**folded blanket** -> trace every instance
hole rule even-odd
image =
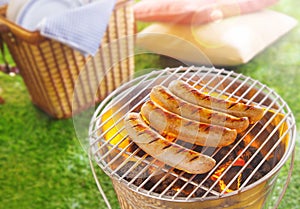
[[[112,12],[115,4],[117,0],[98,0],[93,2],[57,15],[53,15],[43,19],[38,25],[37,29],[40,30],[41,34],[46,37],[56,40],[82,52],[85,55],[92,54],[90,55],[95,55],[98,50],[100,44],[103,36],[105,33]]]

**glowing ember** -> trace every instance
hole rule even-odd
[[[150,156],[146,157],[148,162],[152,162],[151,166],[149,166],[145,163],[136,164],[137,160],[130,161],[118,171],[118,176],[127,176],[124,178],[128,181],[134,180],[133,184],[141,187],[146,190],[150,190],[156,193],[174,197],[201,197],[205,195],[210,196],[214,194],[207,194],[207,188],[211,188],[215,192],[222,194],[238,191],[245,182],[248,177],[252,176],[250,181],[248,183],[250,184],[260,179],[269,172],[272,168],[277,163],[276,159],[271,159],[263,164],[260,169],[259,172],[253,173],[254,168],[263,160],[263,154],[259,152],[255,159],[253,160],[245,166],[253,154],[257,152],[257,148],[250,146],[245,150],[246,143],[242,142],[237,145],[234,151],[232,151],[234,145],[227,146],[222,148],[214,155],[214,159],[218,162],[224,162],[218,166],[212,175],[207,179],[206,174],[193,176],[175,169],[171,170],[177,175],[167,175],[163,169],[172,169],[163,163],[156,160],[156,161]],[[178,175],[186,179],[193,178],[193,182],[188,184],[183,180],[176,177]],[[138,148],[135,144],[130,147],[130,152],[136,152]],[[136,155],[142,158],[146,156],[143,151],[138,151]],[[204,149],[198,146],[192,149],[201,153]],[[174,137],[168,135],[167,139],[171,141],[175,139]],[[205,149],[205,152],[210,152],[210,149]],[[179,139],[178,144],[182,143]],[[199,187],[195,185],[202,185]],[[145,183],[148,178],[149,180]]]
[[[211,180],[216,181],[218,181],[218,185],[219,185],[221,191],[225,191],[225,193],[229,193],[235,191],[235,190],[228,188],[226,182],[222,179],[220,178],[225,170],[232,164],[232,161],[228,161],[227,163],[221,166],[220,167],[211,177]],[[241,166],[241,167],[245,165],[245,161],[243,159],[239,158],[233,165],[233,167],[237,167]],[[236,187],[236,189],[239,189],[241,184],[242,175],[241,173],[238,177]]]
[[[174,188],[175,191],[178,192],[182,189],[180,188]]]
[[[226,190],[225,194],[226,193],[228,193],[232,192],[235,190],[228,189],[225,188],[227,187],[227,186],[223,180],[221,180],[220,179],[219,184],[221,191],[224,191],[226,189]]]

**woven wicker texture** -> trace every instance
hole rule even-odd
[[[122,1],[117,3],[112,14],[107,30],[102,40],[98,53],[93,57],[89,56],[85,57],[75,50],[63,44],[43,37],[37,32],[29,32],[7,20],[5,17],[5,7],[1,8],[0,25],[0,29],[1,37],[6,44],[18,68],[30,94],[33,103],[38,107],[54,118],[67,118],[81,111],[102,100],[117,87],[130,79],[134,71],[133,48],[134,19],[132,5],[130,1]],[[77,94],[73,94],[75,85]]]

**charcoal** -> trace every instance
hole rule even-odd
[[[263,159],[263,157],[261,153],[260,153],[257,155],[256,156],[251,162],[252,166],[255,167],[259,165],[259,162],[260,164]]]
[[[165,195],[170,196],[174,196],[177,192],[178,191],[172,190],[168,190],[165,194]]]
[[[265,175],[269,172],[270,172],[272,168],[271,169],[271,165],[267,162],[269,161],[265,161],[261,167],[260,170],[263,175]]]
[[[222,160],[223,160],[224,157],[229,153],[233,146],[231,145],[224,147],[221,149],[219,151],[214,157],[214,159],[218,162]],[[228,156],[230,159],[234,159],[236,156],[235,157],[234,153],[232,153]]]
[[[136,151],[136,150],[140,148],[138,147],[134,142],[130,147],[128,151],[128,152],[132,152],[132,153]],[[143,150],[139,150],[136,154],[136,156],[142,157],[146,154]]]
[[[206,191],[200,188],[198,188],[194,194],[193,196],[196,197],[202,197],[206,192]]]
[[[147,165],[144,163],[140,163],[139,165],[135,165],[136,162],[130,161],[129,161],[117,172],[119,176],[123,176],[123,175],[128,172],[128,170],[132,169],[132,170],[127,174],[126,174],[125,178],[127,181],[131,181],[132,179],[138,175],[139,175],[139,178],[142,179],[146,178],[150,175],[149,174],[147,171],[143,171],[145,172],[141,174],[140,173],[144,167]],[[133,170],[132,168],[133,167],[134,167]]]
[[[234,161],[241,152],[241,151],[245,149],[246,144],[242,141],[234,150],[233,152],[229,152],[231,151],[234,145],[230,145],[222,148],[214,156],[214,158],[217,162],[222,161],[223,163],[219,168],[223,167],[227,168],[228,165]],[[169,175],[166,177],[164,172],[154,176],[142,187],[147,190],[151,190],[161,178],[165,178],[154,190],[154,192],[160,194],[166,190],[171,183],[175,180],[175,176]],[[253,172],[254,168],[264,159],[263,155],[259,152],[255,157],[234,182],[230,186],[229,190],[237,190]],[[272,168],[272,164],[268,161],[273,161],[271,160],[266,161],[251,178],[247,185],[251,184],[257,181],[267,174]],[[199,174],[193,177],[193,182],[199,184],[203,184],[204,187],[211,188],[215,183],[215,178],[211,177],[207,179],[207,173],[205,174]],[[243,167],[238,165],[233,165],[235,166],[231,166],[222,179],[225,185],[228,185],[237,174]],[[164,194],[168,196],[173,196],[177,194],[178,188],[182,188],[182,186],[186,184],[183,180],[179,180]],[[253,154],[258,150],[254,147],[249,147],[240,158],[248,163]],[[127,176],[127,180],[131,180],[133,178],[144,168],[145,164],[140,164],[133,169]],[[187,197],[196,187],[192,185],[188,185],[181,193],[176,196],[180,197]],[[138,186],[144,182],[144,177],[149,177],[146,175],[150,175],[150,170],[142,174],[141,177],[135,180],[134,184]],[[121,175],[128,171],[128,169],[133,166],[134,162],[128,162],[119,172],[118,174]],[[174,173],[178,175],[182,175],[186,179],[190,179],[193,175],[186,173],[182,173],[183,171],[177,169],[173,169]],[[191,197],[202,197],[207,191],[200,188],[198,188]],[[219,182],[212,189],[218,192],[223,192]],[[215,148],[206,148],[206,154],[215,152]],[[202,151],[204,147],[196,146],[195,150]],[[168,165],[164,165],[166,169],[172,169]],[[141,156],[144,154],[141,150]],[[223,158],[227,155],[226,159]]]
[[[214,181],[210,179],[209,179],[205,181],[203,185],[209,188],[213,185]]]
[[[134,185],[138,186],[142,184],[144,181],[145,180],[141,178],[137,178],[134,182]]]
[[[169,190],[164,194],[168,196],[174,196],[177,192],[177,190],[178,189],[174,188]],[[187,194],[186,194],[182,192],[181,192],[176,196],[179,197],[187,197]]]
[[[208,174],[198,174],[198,176],[197,174],[193,180],[195,183],[200,184],[207,175]]]
[[[147,181],[145,185],[144,184],[143,188],[148,191],[152,189],[150,188],[153,188],[154,184],[152,181]],[[137,186],[138,186],[138,185],[137,184]]]
[[[242,156],[242,157],[245,161],[249,161],[252,156],[257,150],[257,149],[253,147],[249,147],[244,153]]]
[[[226,185],[230,183],[232,180],[237,174],[241,169],[241,167],[234,166],[233,168],[232,166],[223,178],[224,182]],[[238,178],[236,178],[236,180],[230,185],[230,189],[232,190],[236,190],[239,189],[240,184],[239,186],[238,183]]]

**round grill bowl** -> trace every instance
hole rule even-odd
[[[152,72],[134,79],[117,89],[102,102],[95,112],[91,122],[89,131],[90,149],[90,156],[111,179],[118,197],[122,209],[137,208],[141,209],[158,208],[180,208],[184,209],[201,208],[209,209],[226,208],[263,208],[269,195],[274,187],[279,173],[281,169],[293,155],[294,151],[296,134],[295,119],[289,107],[277,93],[258,81],[240,74],[222,69],[199,67],[192,67],[186,68],[180,67]],[[265,109],[265,114],[262,120],[252,125],[243,133],[239,135],[235,143],[228,148],[228,154],[238,151],[242,155],[255,147],[256,151],[249,157],[249,161],[231,175],[232,180],[227,183],[227,188],[222,190],[217,189],[223,176],[211,183],[211,177],[221,164],[226,162],[226,156],[217,162],[215,168],[207,174],[199,175],[192,175],[175,169],[163,164],[140,150],[128,137],[123,125],[123,118],[129,112],[138,111],[141,105],[148,99],[151,89],[156,85],[166,85],[176,78],[192,84],[197,88],[209,94],[226,99],[231,99],[250,104],[257,104]],[[238,187],[229,192],[228,188],[238,181],[239,176],[243,175],[247,169],[248,175],[240,182]],[[209,152],[213,156],[218,155],[220,150],[202,147],[202,152]],[[233,173],[231,169],[234,165],[235,158],[222,174]],[[262,156],[258,163],[249,170],[248,166],[255,162],[256,156]],[[266,163],[270,167],[268,171],[258,176]],[[162,185],[166,186],[158,192],[158,190]],[[244,144],[243,149],[239,148],[240,144]],[[281,196],[276,201],[280,202]],[[95,180],[99,181],[95,174]]]

